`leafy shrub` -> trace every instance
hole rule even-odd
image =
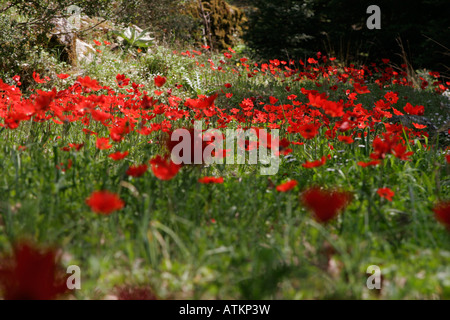
[[[39,65],[34,63],[33,55],[37,52],[44,50],[48,52],[52,52],[52,45],[48,36],[50,32],[54,27],[52,19],[56,17],[69,17],[67,10],[71,5],[75,5],[81,8],[83,14],[94,16],[99,16],[111,20],[119,22],[126,21],[134,17],[130,15],[123,15],[122,12],[131,11],[131,7],[136,6],[137,0],[127,1],[116,1],[113,3],[106,0],[70,0],[50,1],[38,0],[32,1],[16,0],[0,3],[0,23],[2,26],[2,31],[0,34],[0,76],[7,78],[15,74],[21,75],[24,87],[26,87],[28,82],[30,71],[39,71]],[[55,51],[55,56],[59,56]]]

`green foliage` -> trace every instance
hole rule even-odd
[[[133,48],[147,49],[153,45],[154,45],[153,38],[148,38],[147,33],[148,29],[143,30],[142,32],[138,32],[135,28],[129,27],[122,31],[117,30],[113,30],[114,34],[123,39],[124,53],[125,54],[127,53]]]
[[[116,22],[123,22],[132,19],[132,15],[123,15],[123,12],[130,11],[136,4],[136,0],[128,1],[116,1],[113,3],[107,0],[71,0],[51,1],[37,0],[33,1],[16,0],[0,3],[0,23],[2,26],[2,31],[0,35],[0,75],[9,77],[12,74],[16,74],[21,75],[24,81],[24,86],[27,83],[26,78],[30,71],[39,71],[39,66],[34,64],[33,65],[32,52],[43,50],[50,52],[52,49],[48,35],[54,27],[52,20],[55,17],[63,17],[67,18],[72,14],[68,12],[69,6],[73,5],[78,6],[81,10],[81,14],[85,14],[91,16],[96,16]]]

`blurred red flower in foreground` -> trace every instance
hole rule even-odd
[[[351,200],[351,194],[347,192],[331,191],[323,190],[318,187],[312,187],[302,193],[301,198],[302,203],[309,209],[313,212],[315,219],[319,222],[324,223],[336,217],[340,211],[344,209],[348,205]]]
[[[109,215],[114,211],[122,209],[124,205],[124,203],[117,194],[107,191],[94,191],[88,199],[86,199],[86,204],[90,206],[92,211],[99,214],[105,215]]]
[[[280,192],[286,192],[292,189],[296,186],[297,186],[298,182],[295,180],[290,180],[286,182],[281,184],[276,187],[276,190]]]
[[[450,201],[445,201],[447,202],[442,202],[437,204],[433,209],[433,210],[435,214],[435,218],[441,223],[450,231]]]
[[[217,177],[219,178],[213,177],[203,177],[198,180],[198,182],[205,184],[222,184],[224,181],[223,177]]]
[[[181,166],[174,163],[171,160],[167,158],[163,158],[159,155],[156,156],[156,157],[150,160],[151,168],[154,174],[158,179],[163,180],[169,180],[176,176]]]
[[[0,289],[3,294],[3,298],[7,300],[52,300],[67,292],[68,289],[66,284],[67,278],[65,271],[58,266],[59,260],[56,255],[55,250],[49,249],[45,250],[41,250],[32,245],[25,243],[20,243],[14,247],[12,256],[3,258],[0,263]]]

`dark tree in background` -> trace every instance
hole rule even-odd
[[[314,24],[318,24],[320,20],[315,14],[318,5],[313,0],[299,1],[283,0],[277,1],[254,0],[250,2],[254,8],[250,10],[248,28],[244,38],[248,45],[255,50],[262,58],[271,58],[291,56],[294,57],[302,57],[305,55],[312,55],[314,51],[317,51],[318,37],[319,33]]]
[[[388,58],[398,64],[403,63],[402,52],[399,43],[403,44],[405,54],[415,69],[427,68],[443,72],[450,76],[450,19],[448,13],[448,0],[412,0],[406,1],[378,0],[372,1],[360,0],[332,1],[320,0],[248,0],[253,9],[249,11],[249,26],[245,38],[249,46],[255,50],[261,58],[302,58],[314,55],[318,50],[334,56],[344,62],[361,62],[378,61],[382,58]],[[381,30],[369,30],[365,24],[369,16],[366,11],[370,5],[378,5],[381,10]]]

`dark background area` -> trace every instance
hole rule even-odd
[[[450,21],[448,13],[448,1],[438,0],[434,1],[426,0],[395,1],[383,0],[372,1],[352,0],[341,1],[311,0],[296,1],[292,0],[267,1],[262,0],[252,0],[248,1],[232,1],[237,4],[247,5],[247,14],[249,19],[248,28],[244,38],[250,47],[254,48],[259,56],[265,58],[283,57],[302,58],[314,55],[317,51],[333,56],[346,63],[351,62],[378,62],[384,57],[399,65],[406,59],[411,63],[414,69],[427,68],[438,71],[450,77]],[[369,30],[365,24],[370,15],[365,12],[370,5],[378,5],[381,10],[381,30]],[[404,55],[399,43],[404,47]]]

